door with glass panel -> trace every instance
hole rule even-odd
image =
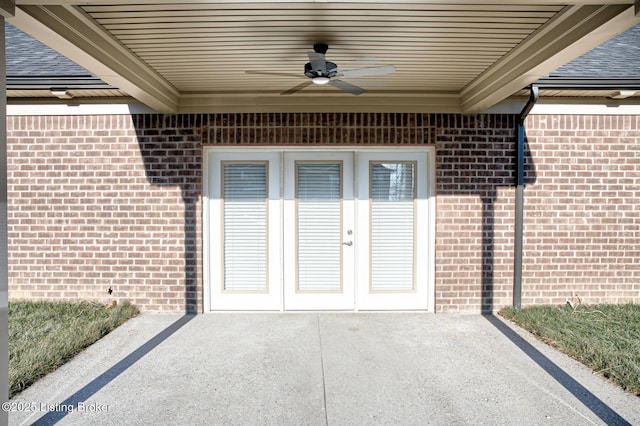
[[[280,310],[282,305],[281,260],[280,172],[280,155],[276,153],[209,153],[208,162],[209,171],[208,176],[210,238],[209,251],[210,304],[212,310]]]
[[[287,152],[284,157],[284,203],[283,207],[284,221],[284,306],[286,310],[341,309],[354,310],[354,255],[355,245],[353,181],[353,152]]]
[[[429,224],[427,157],[425,153],[370,153],[362,152],[358,159],[358,270],[358,309],[364,310],[407,309],[430,309],[429,280],[429,267],[432,257],[429,253],[429,242],[431,238]]]

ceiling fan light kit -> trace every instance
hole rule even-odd
[[[326,84],[330,82],[330,78],[321,76],[317,77],[312,78],[312,82],[315,84],[322,85]]]

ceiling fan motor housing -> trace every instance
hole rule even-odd
[[[304,72],[305,76],[310,78],[321,77],[327,77],[331,78],[337,76],[337,65],[332,62],[326,61],[326,66],[327,72],[325,73],[319,72],[314,70],[310,62],[305,64],[305,68]]]
[[[317,53],[325,55],[328,49],[328,44],[324,43],[317,43],[313,45],[314,51]]]

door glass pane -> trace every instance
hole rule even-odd
[[[341,291],[341,215],[342,163],[326,163],[296,162],[297,239],[297,291]]]
[[[415,192],[415,162],[370,162],[370,169],[370,206],[371,227],[370,231],[371,251],[371,291],[410,291],[414,289],[414,236],[415,208],[414,204]]]
[[[232,291],[266,291],[267,285],[267,163],[223,163],[223,201],[224,241],[223,245],[224,259],[224,289]]]

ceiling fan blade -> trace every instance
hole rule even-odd
[[[382,75],[386,74],[395,73],[396,70],[394,66],[390,65],[386,66],[376,67],[370,68],[366,68],[351,70],[340,71],[337,75],[338,77],[347,78],[361,77],[370,76]]]
[[[287,73],[269,72],[257,71],[248,70],[244,72],[246,73],[244,74],[262,75],[267,75],[283,77],[284,77],[308,78],[303,75],[299,74]]]
[[[355,95],[359,95],[366,92],[366,90],[347,82],[340,80],[336,79],[329,82],[329,86],[330,85],[348,93]]]
[[[309,80],[283,92],[279,94],[282,95],[290,95],[299,91],[313,83]]]
[[[326,75],[327,71],[326,62],[324,55],[320,53],[308,51],[308,56],[313,70],[317,73],[322,75]]]
[[[381,62],[378,58],[371,56],[366,56],[368,57],[363,57],[355,60],[344,63],[345,67],[344,68],[349,70],[353,69],[368,68],[377,66]]]

